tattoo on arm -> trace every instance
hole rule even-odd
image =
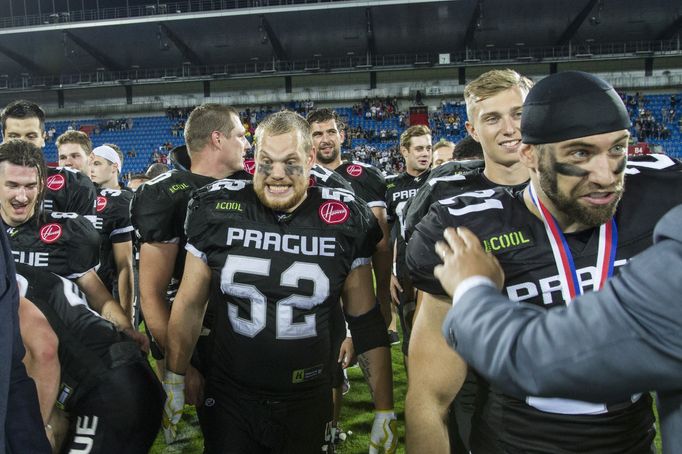
[[[358,363],[362,371],[369,389],[370,395],[374,399],[374,390],[372,386],[371,379],[371,363],[366,355],[362,354],[358,356]]]

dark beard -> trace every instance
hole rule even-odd
[[[557,174],[553,167],[555,163],[554,159],[550,157],[551,163],[546,163],[542,158],[540,162],[539,183],[541,188],[545,194],[551,201],[556,209],[573,221],[589,227],[597,227],[609,221],[614,215],[623,192],[623,187],[616,189],[616,198],[608,205],[590,207],[584,206],[579,203],[575,193],[579,191],[583,185],[575,186],[569,195],[559,194],[558,187]]]
[[[316,153],[316,158],[319,163],[326,164],[330,164],[336,161],[340,153],[340,151],[335,149],[333,153],[328,157],[323,156],[321,153]]]
[[[293,196],[286,200],[280,201],[272,201],[268,199],[265,193],[265,184],[256,184],[254,181],[254,190],[261,203],[265,206],[276,211],[286,212],[294,207],[301,202],[304,197],[307,190],[307,185],[302,188],[294,186],[294,192]]]

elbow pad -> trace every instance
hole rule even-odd
[[[389,342],[386,324],[377,303],[371,310],[366,313],[356,317],[346,314],[346,320],[352,334],[353,343],[356,354],[361,354],[376,347],[389,347]]]

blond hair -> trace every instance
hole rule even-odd
[[[511,69],[504,69],[502,70],[494,70],[488,71],[482,74],[467,85],[464,90],[464,97],[466,105],[467,115],[470,121],[474,118],[473,111],[475,104],[486,99],[496,95],[501,92],[514,87],[519,87],[526,95],[533,85],[533,81],[528,78]]]
[[[415,125],[410,127],[403,132],[400,137],[400,147],[405,147],[403,148],[409,149],[411,140],[414,137],[418,137],[428,135],[432,135],[431,130],[427,126],[423,125]]]

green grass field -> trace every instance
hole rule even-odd
[[[359,367],[353,367],[348,370],[351,387],[349,393],[344,396],[344,404],[342,412],[341,423],[343,429],[352,433],[336,452],[343,454],[356,454],[367,453],[369,440],[369,435],[373,419],[373,408],[367,387]],[[160,433],[150,453],[155,454],[202,454],[203,444],[196,417],[193,407],[187,406],[179,427],[178,441],[167,447]],[[396,345],[391,348],[393,361],[395,409],[399,422],[399,442],[398,453],[405,453],[405,448],[404,402],[407,389],[407,382],[401,349],[401,345]],[[655,442],[659,452],[661,448],[659,435]]]

